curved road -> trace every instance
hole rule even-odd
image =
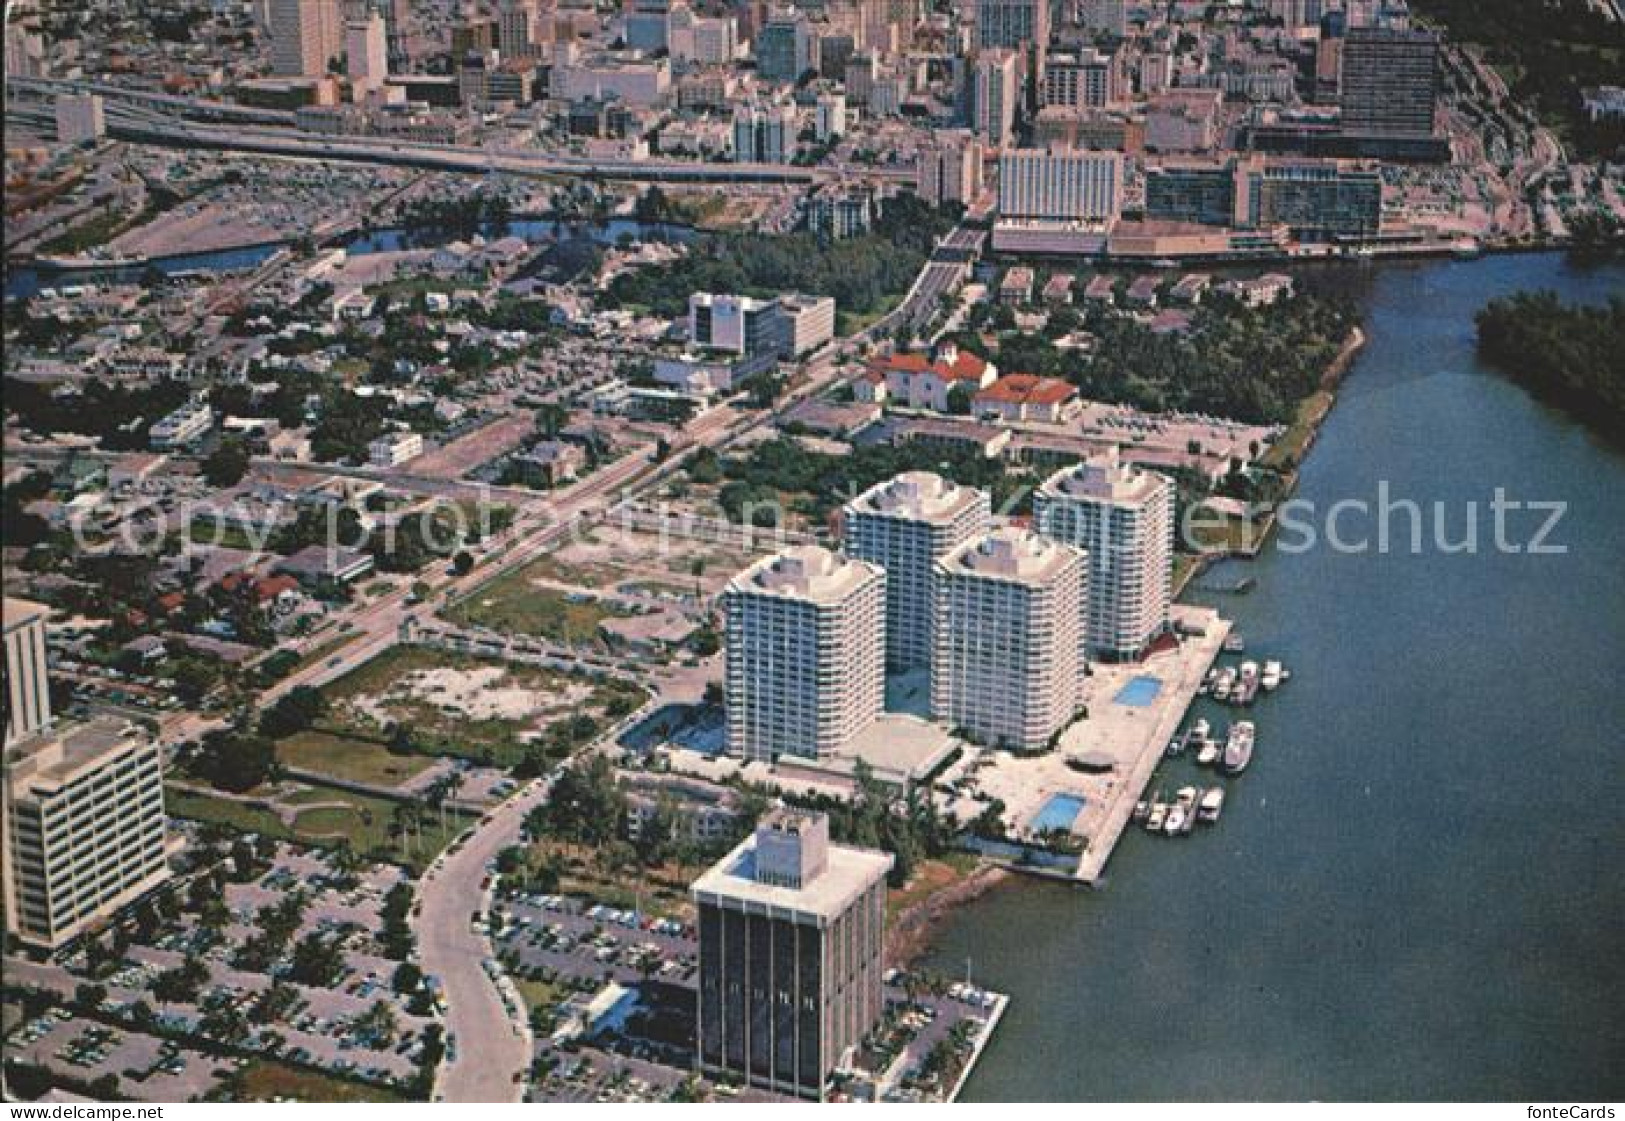
[[[455,1040],[456,1058],[446,1058],[436,1082],[437,1099],[456,1102],[519,1102],[531,1055],[532,1042],[522,1003],[515,1018],[509,1014],[499,990],[481,964],[493,955],[489,939],[470,928],[473,913],[488,911],[490,893],[483,885],[489,864],[500,851],[517,842],[526,813],[545,799],[550,783],[540,779],[491,811],[488,819],[476,825],[457,852],[442,855],[425,874],[419,884],[420,909],[415,924],[423,971],[440,979],[446,1002],[445,1024],[448,1040]]]

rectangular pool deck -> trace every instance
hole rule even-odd
[[[1162,651],[1136,664],[1094,664],[1084,689],[1087,714],[1064,732],[1056,750],[1029,756],[988,749],[979,753],[975,784],[979,796],[1004,802],[1006,819],[1019,833],[1022,843],[1044,847],[1038,834],[1046,827],[1068,827],[1057,819],[1072,800],[1082,804],[1069,823],[1071,833],[1086,844],[1074,870],[1022,864],[1018,870],[1097,884],[1127,822],[1171,740],[1175,738],[1207,672],[1221,652],[1232,625],[1209,608],[1177,604],[1171,614],[1186,635],[1175,649]]]
[[[1092,886],[1100,881],[1106,865],[1169,744],[1177,736],[1208,670],[1218,657],[1233,625],[1210,609],[1175,604],[1173,618],[1203,625],[1205,634],[1185,639],[1179,653],[1154,656],[1142,668],[1143,673],[1153,673],[1163,681],[1158,695],[1145,707],[1132,709],[1147,718],[1132,729],[1123,726],[1127,755],[1114,752],[1123,781],[1116,782],[1098,817],[1088,822],[1089,845],[1082,855],[1074,878]],[[1114,725],[1113,714],[1108,707],[1105,718]],[[1091,722],[1096,714],[1091,706]]]

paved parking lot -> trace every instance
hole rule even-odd
[[[494,943],[505,965],[516,975],[548,978],[560,994],[573,993],[571,1004],[582,1004],[614,982],[626,988],[638,1007],[663,1024],[640,1034],[592,1024],[568,1042],[540,1030],[536,1037],[537,1071],[529,1096],[535,1101],[646,1101],[695,1096],[712,1099],[775,1100],[775,1095],[718,1085],[692,1076],[692,1015],[672,1007],[696,999],[698,943],[692,927],[570,898],[532,894],[500,901],[495,910],[503,926]],[[957,1029],[967,1039],[988,1032],[1002,998],[970,986],[891,971],[887,979],[888,1018],[868,1059],[879,1069],[866,1072],[864,1093],[909,1095],[903,1084]]]
[[[147,1101],[185,1102],[200,1097],[221,1083],[236,1067],[232,1062],[185,1049],[173,1042],[152,1035],[74,1020],[67,1012],[59,1010],[21,1025],[7,1040],[7,1052],[31,1064],[79,1081],[92,1082],[108,1072],[121,1076],[124,1092]]]

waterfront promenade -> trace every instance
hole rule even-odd
[[[1092,886],[1100,881],[1107,863],[1169,744],[1178,734],[1208,670],[1220,654],[1233,625],[1210,609],[1176,604],[1173,610],[1174,619],[1189,624],[1199,621],[1206,631],[1200,636],[1186,639],[1179,653],[1150,658],[1144,667],[1163,682],[1149,721],[1137,743],[1137,751],[1128,766],[1126,777],[1117,783],[1097,822],[1089,831],[1089,845],[1081,857],[1075,878]]]

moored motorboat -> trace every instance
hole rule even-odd
[[[1176,835],[1184,830],[1188,814],[1182,806],[1176,804],[1168,809],[1164,826],[1164,834],[1171,836]]]
[[[1170,808],[1165,804],[1159,802],[1152,805],[1145,820],[1145,828],[1151,832],[1161,832]]]
[[[1261,686],[1265,692],[1271,692],[1278,688],[1283,679],[1283,666],[1280,661],[1271,659],[1264,663],[1261,679]]]
[[[1224,788],[1216,786],[1208,789],[1203,795],[1198,805],[1197,814],[1198,820],[1207,824],[1211,824],[1217,821],[1222,811],[1225,798]]]
[[[1219,759],[1222,751],[1221,745],[1216,739],[1208,739],[1203,742],[1196,756],[1196,761],[1199,765],[1206,766],[1214,765]]]
[[[1249,721],[1239,721],[1231,727],[1224,749],[1220,768],[1231,775],[1240,774],[1249,765],[1253,753],[1255,734],[1255,726]]]

